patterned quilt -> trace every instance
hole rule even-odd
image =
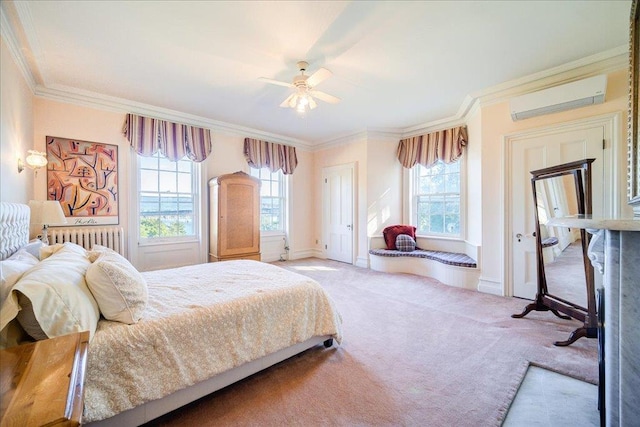
[[[90,344],[85,386],[85,406],[83,422],[97,421],[165,396],[248,362],[316,336],[330,335],[339,343],[341,339],[341,318],[332,301],[319,284],[310,278],[267,264],[254,261],[241,260],[205,264],[143,273],[149,288],[149,303],[141,320],[133,325],[101,320]]]

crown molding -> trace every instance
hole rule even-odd
[[[210,129],[216,133],[267,140],[271,142],[280,143],[307,150],[313,149],[313,145],[309,142],[252,128],[215,120],[200,116],[129,100],[59,85],[52,87],[45,87],[39,84],[35,89],[34,95],[41,98],[119,113],[130,113],[167,120]]]
[[[29,3],[25,1],[10,1],[15,9],[16,24],[12,29],[20,31],[20,35],[25,44],[29,48],[25,50],[30,57],[30,70],[34,77],[37,84],[46,84],[50,81],[47,77],[46,61],[44,61],[44,54],[39,40],[37,36]]]
[[[380,129],[368,128],[315,143],[208,118],[119,98],[59,85],[45,85],[44,73],[28,55],[41,55],[38,41],[31,34],[35,34],[28,5],[22,2],[2,1],[0,12],[1,34],[27,84],[35,96],[62,102],[69,103],[116,112],[135,113],[207,128],[219,133],[268,140],[273,142],[286,144],[308,151],[318,151],[352,143],[366,138],[403,138],[463,125],[480,107],[505,101],[512,97],[566,83],[595,75],[608,73],[628,68],[628,45],[621,46],[549,69],[507,82],[467,95],[455,115],[422,123],[402,129]],[[16,29],[23,29],[17,38]],[[25,43],[27,47],[21,48]]]
[[[25,82],[33,93],[37,84],[37,80],[32,72],[29,63],[23,54],[18,41],[13,23],[16,18],[15,15],[14,2],[3,1],[0,7],[0,35],[5,42],[16,65],[23,77]]]
[[[582,79],[601,74],[606,74],[617,71],[628,69],[628,46],[624,45],[593,55],[536,73],[506,82],[471,94],[473,98],[479,99],[483,106],[505,101],[513,97]]]
[[[366,130],[362,130],[347,134],[346,134],[317,143],[313,147],[311,151],[315,152],[337,147],[351,144],[362,140],[366,140],[367,136]]]
[[[364,140],[377,139],[400,139],[402,135],[402,130],[393,128],[368,128],[356,132],[347,134],[318,143],[314,145],[311,151],[315,152],[347,145]]]
[[[628,68],[628,46],[624,45],[549,69],[493,86],[466,96],[455,115],[431,121],[404,129],[402,133],[403,138],[436,131],[462,125],[481,107],[505,101],[513,97],[600,74],[606,74]]]

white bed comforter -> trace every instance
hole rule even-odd
[[[205,264],[143,273],[149,287],[149,303],[143,317],[137,324],[129,325],[102,319],[90,344],[85,386],[85,406],[83,422],[97,421],[195,384],[222,372],[316,336],[332,335],[339,344],[341,337],[341,319],[332,301],[318,283],[308,278],[266,263],[241,260]]]

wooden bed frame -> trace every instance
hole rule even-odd
[[[197,384],[175,392],[163,398],[151,401],[106,419],[86,424],[88,426],[111,426],[118,427],[143,424],[207,395],[212,393],[313,347],[323,344],[327,348],[333,346],[333,338],[329,336],[316,336],[305,341],[283,349],[214,376]],[[0,206],[0,225],[2,229],[2,239],[0,239],[0,251],[2,259],[7,258],[28,242],[29,224],[29,209],[27,205],[2,202]]]

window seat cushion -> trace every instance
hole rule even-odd
[[[477,264],[476,261],[467,255],[462,253],[456,253],[436,251],[416,249],[415,251],[405,252],[396,250],[380,249],[371,249],[368,254],[387,257],[406,257],[425,258],[440,262],[444,264],[461,267],[473,268],[477,268]]]

